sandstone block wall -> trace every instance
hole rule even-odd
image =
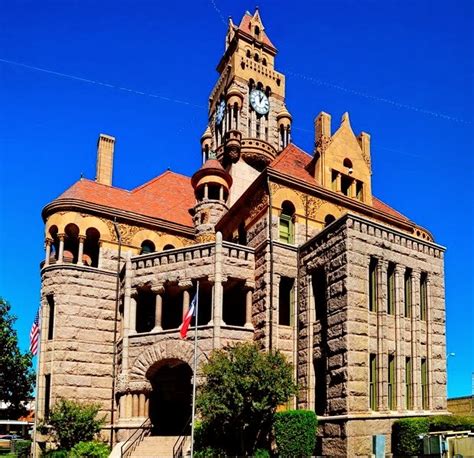
[[[42,310],[42,327],[40,372],[39,376],[38,397],[40,416],[44,414],[45,386],[45,375],[49,373],[51,380],[51,406],[60,398],[74,399],[83,402],[97,402],[101,404],[103,413],[110,414],[112,379],[112,366],[116,278],[115,274],[98,269],[71,265],[57,265],[45,269],[42,274],[42,290],[41,294]],[[52,339],[48,339],[48,329],[50,308],[48,304],[47,296],[54,297],[54,333]]]

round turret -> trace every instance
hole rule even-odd
[[[192,176],[191,183],[195,192],[196,200],[196,204],[193,210],[193,219],[196,231],[196,237],[199,243],[215,240],[215,226],[222,216],[228,209],[226,203],[232,183],[232,178],[215,157],[214,153],[210,150],[209,157],[198,171]]]
[[[200,143],[201,141],[201,149],[203,156],[203,164],[207,159],[212,146],[212,133],[209,126],[208,126],[205,131],[201,138]]]

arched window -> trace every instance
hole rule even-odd
[[[256,52],[254,55],[254,60],[257,62],[259,62],[259,56]]]
[[[293,204],[287,200],[282,203],[282,210],[280,215],[279,224],[279,237],[281,242],[288,243],[294,243],[294,224],[295,208]]]
[[[267,62],[266,58],[263,58],[262,61],[263,66],[267,66]]]
[[[347,158],[345,158],[343,162],[343,166],[346,168],[348,173],[351,174],[352,174],[353,170],[353,165],[351,160]]]
[[[89,266],[94,267],[98,267],[99,253],[99,246],[100,234],[98,230],[94,228],[88,228],[86,232],[86,238],[84,242],[83,260],[83,264]]]
[[[141,245],[141,249],[140,254],[147,254],[151,253],[155,251],[155,246],[153,242],[149,240],[144,240]]]
[[[66,226],[65,231],[64,249],[63,258],[63,262],[77,263],[78,259],[78,254],[79,242],[78,237],[79,233],[79,229],[77,225],[71,223]]]
[[[251,52],[248,48],[246,52],[246,57],[249,58],[251,58]]]
[[[49,263],[54,263],[58,258],[59,248],[58,227],[56,225],[52,225],[49,230],[49,234],[52,240],[51,247]]]
[[[168,244],[164,246],[163,248],[164,252],[166,250],[170,250],[175,248],[172,244]]]
[[[324,221],[325,223],[325,227],[327,226],[336,220],[336,218],[331,214],[327,214]]]

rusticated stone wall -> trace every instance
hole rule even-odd
[[[443,248],[430,242],[422,242],[388,227],[360,217],[348,214],[332,224],[301,248],[300,267],[300,325],[298,355],[298,380],[303,389],[298,400],[302,407],[320,409],[320,452],[326,455],[365,456],[372,454],[372,435],[384,434],[389,452],[391,428],[394,420],[401,417],[444,412],[446,408],[445,328]],[[314,306],[312,275],[318,268],[323,268],[326,280],[325,301],[327,312],[323,317]],[[377,260],[377,311],[369,311],[369,265],[371,257]],[[390,262],[395,267],[395,309],[392,315],[387,312],[387,270]],[[369,354],[376,357],[376,408],[371,410],[369,400]],[[412,272],[412,303],[410,316],[405,316],[405,303],[404,276],[407,268]],[[388,364],[389,354],[395,358],[394,404],[389,411],[388,386]],[[427,317],[422,320],[420,313],[420,277],[427,274]],[[422,358],[427,361],[427,398],[423,406],[421,363]],[[315,370],[321,357],[327,370],[322,381],[315,377]],[[407,380],[405,370],[406,358],[411,358],[413,374],[411,382]],[[406,389],[407,382],[412,387],[412,406],[407,406]],[[326,402],[322,409],[320,403],[320,386],[326,386]]]
[[[102,413],[109,415],[110,411],[112,380],[112,366],[116,277],[115,273],[94,268],[63,264],[51,266],[43,270],[42,277],[41,356],[38,392],[39,412],[41,417],[44,413],[45,375],[49,374],[51,378],[51,406],[60,398],[73,399],[83,402],[98,402],[102,407]],[[48,294],[54,298],[54,326],[52,339],[48,339],[48,332],[50,308],[47,298]]]

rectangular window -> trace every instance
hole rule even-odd
[[[369,311],[373,311],[373,312],[377,311],[377,268],[378,262],[376,258],[371,258],[369,266]]]
[[[326,277],[325,273],[324,268],[320,267],[312,275],[312,286],[315,308],[315,319],[321,319],[326,313]]]
[[[427,318],[427,309],[428,305],[427,294],[427,275],[426,273],[422,273],[420,277],[420,319],[426,322]]]
[[[293,243],[293,222],[291,216],[282,214],[279,221],[279,231],[280,241],[287,243]]]
[[[428,370],[427,361],[424,357],[421,360],[421,375],[422,405],[422,409],[427,411],[428,407]]]
[[[412,372],[412,359],[409,357],[406,358],[405,369],[405,380],[406,390],[405,394],[406,402],[406,409],[410,411],[413,407],[413,403],[412,382],[413,375]]]
[[[337,192],[337,184],[339,172],[332,170],[332,190],[336,192]]]
[[[377,410],[377,371],[376,354],[370,354],[369,363],[369,405],[371,410]]]
[[[294,297],[294,279],[286,277],[281,277],[279,287],[279,325],[288,326],[292,324],[293,313]]]
[[[388,358],[388,406],[389,410],[396,410],[396,386],[395,355],[391,354]]]
[[[341,175],[341,193],[349,197],[352,197],[351,186],[352,188],[353,179],[345,175]]]
[[[404,283],[404,288],[405,310],[405,316],[407,317],[411,317],[412,299],[412,270],[407,268],[405,272]]]
[[[44,389],[44,418],[48,417],[50,412],[50,408],[51,386],[51,375],[47,373],[44,377],[44,384],[45,382]]]
[[[265,140],[268,141],[268,127],[265,127]]]
[[[261,119],[259,118],[257,118],[256,123],[256,138],[260,138],[261,128]]]
[[[363,184],[361,181],[357,181],[356,184],[356,198],[361,201],[363,201]]]
[[[387,272],[387,313],[391,315],[395,314],[395,265],[389,262]]]
[[[47,295],[47,299],[49,311],[49,318],[48,322],[47,339],[49,340],[53,339],[54,335],[54,325],[55,305],[54,296],[52,295]]]

